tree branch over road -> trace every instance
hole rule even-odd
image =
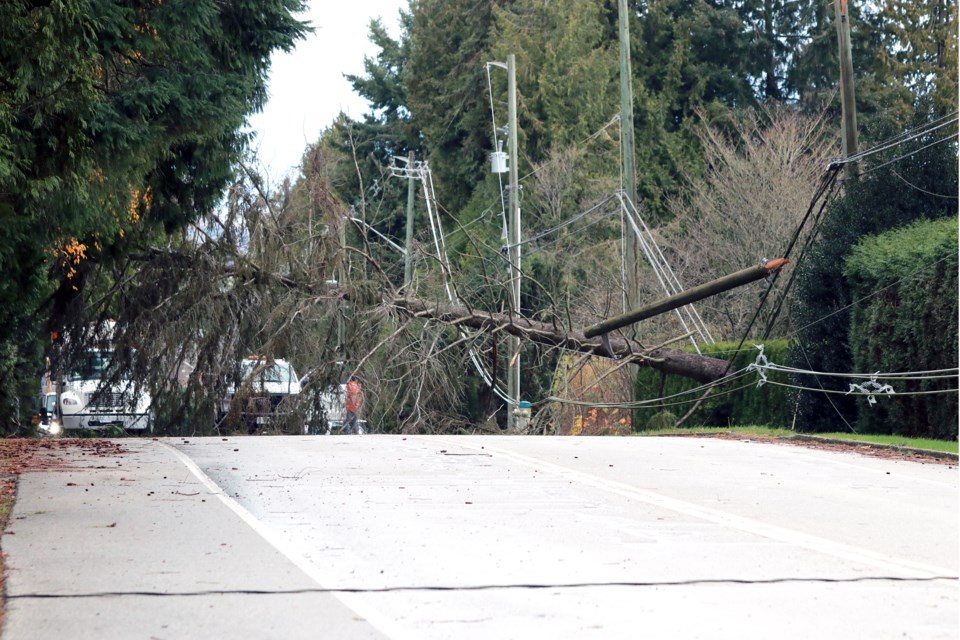
[[[466,327],[492,334],[502,332],[538,344],[605,357],[636,359],[641,366],[647,366],[663,372],[691,378],[700,382],[710,382],[725,376],[727,361],[664,347],[648,349],[639,343],[619,335],[609,335],[606,344],[599,338],[587,339],[581,329],[561,329],[552,324],[500,313],[485,312],[445,303],[431,302],[409,297],[393,298],[389,304],[399,312],[414,317],[423,318],[449,325]]]

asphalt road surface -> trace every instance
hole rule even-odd
[[[64,474],[24,474],[10,535],[2,540],[11,565],[6,640],[48,636],[73,615],[73,633],[58,637],[178,637],[289,638],[496,639],[511,638],[870,638],[958,638],[958,474],[955,466],[869,458],[853,454],[755,442],[684,438],[365,436],[206,438],[135,442],[123,462],[125,481],[92,469],[69,472],[78,487],[92,474],[111,490],[97,500],[103,515],[50,495],[65,486]],[[73,521],[76,541],[56,546],[43,536]],[[112,553],[91,554],[92,536],[106,536]],[[141,536],[137,553],[126,553],[131,527]],[[105,522],[93,535],[76,521]]]

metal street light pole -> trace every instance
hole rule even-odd
[[[413,269],[412,260],[413,229],[414,221],[415,193],[416,189],[415,182],[415,178],[412,170],[415,160],[414,152],[410,151],[408,158],[407,167],[410,171],[408,182],[408,189],[407,210],[404,267],[404,291],[410,293]]]

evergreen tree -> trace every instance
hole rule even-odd
[[[397,40],[392,39],[378,20],[370,23],[370,41],[378,47],[378,54],[364,59],[365,74],[361,76],[347,75],[355,91],[370,102],[371,109],[358,123],[341,116],[323,136],[321,144],[338,152],[341,160],[332,164],[338,167],[331,179],[339,197],[363,214],[365,222],[400,245],[405,242],[407,181],[389,175],[387,168],[396,157],[407,158],[412,151],[416,155],[420,149],[421,136],[408,105],[405,70],[409,60],[411,13],[401,12],[401,33]],[[379,252],[375,242],[370,250],[377,254],[373,257],[393,276],[392,281],[399,286],[403,278],[402,260],[391,247]]]
[[[748,58],[748,67],[751,83],[758,98],[777,102],[786,101],[789,97],[786,81],[796,50],[796,42],[803,37],[804,26],[802,22],[804,3],[794,0],[744,0],[735,4],[748,40],[747,46],[750,51]]]
[[[641,5],[636,21],[630,28],[635,41],[632,58],[635,98],[635,122],[639,197],[650,209],[656,220],[668,217],[664,204],[669,197],[680,193],[686,176],[699,174],[703,167],[702,155],[692,128],[700,108],[711,114],[711,105],[749,106],[756,102],[749,82],[747,38],[736,10],[706,0],[655,0]]]
[[[524,143],[524,160],[528,163],[541,162],[553,149],[583,142],[619,112],[618,65],[618,48],[615,22],[611,25],[610,12],[617,4],[613,1],[565,0],[547,5],[533,0],[519,0],[495,11],[496,21],[491,52],[494,59],[502,61],[511,53],[517,60],[518,112]],[[497,72],[492,75],[496,109],[501,123],[506,119],[506,73]]]
[[[369,101],[372,110],[364,115],[363,121],[355,125],[356,135],[369,147],[359,149],[364,153],[373,153],[384,163],[389,163],[391,156],[406,156],[409,151],[416,150],[420,143],[420,133],[415,124],[410,110],[405,81],[405,71],[410,55],[410,44],[409,35],[412,19],[411,13],[401,12],[401,34],[397,40],[392,39],[378,19],[370,23],[369,39],[380,51],[373,57],[364,57],[364,76],[346,75],[356,93]]]
[[[786,73],[786,92],[808,111],[819,111],[831,98],[835,91],[839,76],[838,63],[838,49],[833,8],[831,3],[823,2],[814,2],[801,4],[799,21],[801,31],[793,42],[792,63]],[[855,30],[851,37],[855,45],[860,43],[859,30]],[[856,5],[848,5],[853,9],[852,16],[859,15]],[[839,119],[839,104],[835,115]]]
[[[210,208],[220,197],[247,140],[241,130],[248,114],[262,107],[266,99],[266,75],[273,50],[289,50],[307,28],[292,15],[303,8],[302,0],[155,1],[97,0],[38,3],[16,0],[0,4],[0,199],[0,216],[7,231],[0,243],[0,266],[6,275],[0,293],[0,342],[23,339],[15,327],[39,325],[32,313],[52,289],[45,275],[49,268],[59,285],[52,311],[65,315],[77,302],[91,268],[127,251],[135,238],[178,228]]]
[[[429,159],[437,180],[438,195],[447,208],[454,213],[462,210],[483,175],[490,147],[489,116],[485,63],[490,60],[489,43],[493,6],[504,0],[487,0],[480,2],[450,2],[446,0],[412,0],[411,5],[410,56],[404,71],[409,108],[422,132],[425,157]]]
[[[936,116],[952,113],[957,110],[958,76],[956,3],[950,0],[924,0],[920,1],[886,0],[871,19],[875,42],[876,72],[875,81],[889,92],[896,92],[901,98],[900,121],[906,124],[914,110],[918,109]],[[888,111],[896,107],[888,102],[883,107]]]

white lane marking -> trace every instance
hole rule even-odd
[[[329,578],[300,551],[297,546],[259,520],[244,507],[224,492],[192,459],[175,447],[165,442],[160,443],[170,449],[174,454],[209,491],[217,497],[259,535],[313,580],[323,589],[331,588]],[[335,597],[379,631],[394,640],[416,640],[420,638],[399,627],[393,619],[371,605],[359,594],[331,591],[330,595]]]
[[[474,444],[433,436],[421,436],[433,442],[441,441],[452,446],[501,455],[530,468],[549,471],[567,479],[573,480],[618,495],[763,537],[850,561],[858,562],[896,573],[902,572],[915,578],[956,577],[956,571],[900,558],[811,535],[677,499],[620,482],[606,479],[495,446]]]

